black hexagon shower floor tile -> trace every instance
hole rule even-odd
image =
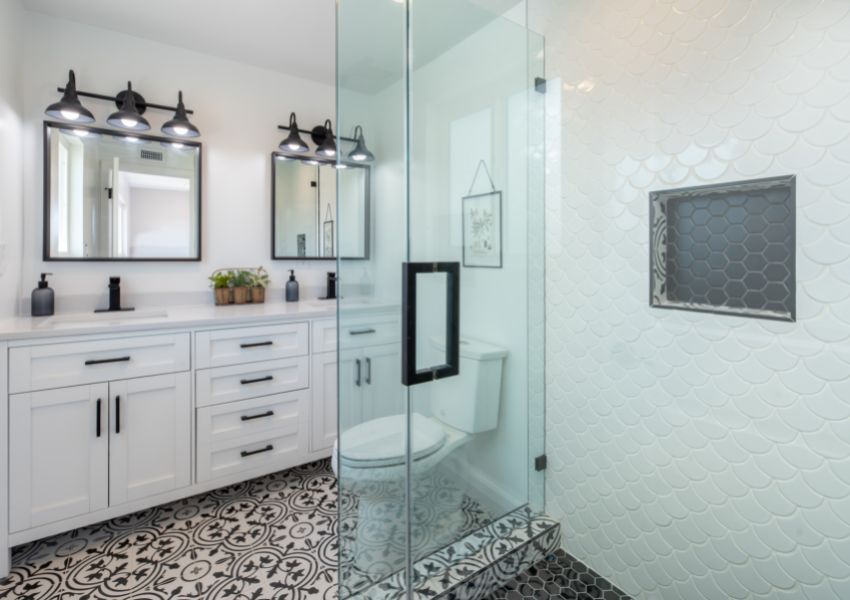
[[[0,599],[5,600],[284,600],[331,600],[337,598],[338,514],[337,485],[328,460],[319,461],[23,545],[14,549],[11,577],[0,583]],[[462,508],[469,529],[477,529],[490,521],[477,504],[466,496]],[[347,503],[347,509],[356,509],[356,504]]]

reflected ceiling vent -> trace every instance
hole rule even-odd
[[[140,152],[140,158],[144,160],[153,161],[157,161],[161,162],[164,161],[164,153],[160,151],[156,151],[141,149]]]

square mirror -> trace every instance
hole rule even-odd
[[[338,165],[332,160],[296,156],[275,152],[272,157],[272,259],[320,260],[335,259],[338,255],[345,259],[367,259],[369,253],[370,167],[359,164]],[[336,223],[342,218],[347,225],[340,231]]]
[[[201,257],[201,144],[90,127],[71,126],[45,122],[44,214],[44,260],[153,261],[198,261]]]

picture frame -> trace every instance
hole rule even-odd
[[[323,222],[323,256],[328,257],[334,257],[334,220],[328,220]]]
[[[502,268],[503,259],[502,240],[502,194],[500,190],[482,193],[462,197],[463,266],[470,268]]]

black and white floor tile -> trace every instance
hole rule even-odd
[[[197,600],[330,600],[336,598],[337,540],[337,486],[327,461],[320,461],[84,528],[15,548],[11,577],[0,584],[0,600]]]
[[[603,577],[591,570],[580,561],[561,550],[558,550],[506,584],[486,600],[632,600],[630,596],[615,587]]]

